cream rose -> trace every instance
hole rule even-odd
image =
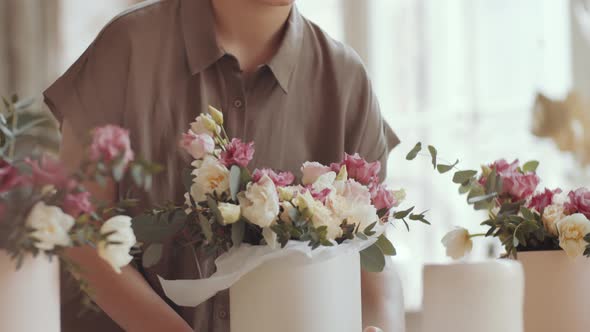
[[[235,204],[227,203],[219,203],[218,208],[221,214],[223,219],[222,224],[225,225],[233,224],[239,220],[241,215],[240,212],[240,206]]]
[[[332,210],[313,198],[309,191],[305,193],[298,195],[295,202],[298,208],[305,209],[310,213],[313,226],[317,228],[323,226],[327,226],[327,237],[329,240],[333,240],[341,236],[343,232],[340,226],[342,224],[342,220],[335,215]]]
[[[575,258],[583,254],[588,243],[584,239],[585,236],[590,233],[590,221],[582,214],[578,213],[566,217],[557,222],[557,228],[559,235],[559,242],[560,246],[570,258]]]
[[[219,125],[217,125],[215,121],[210,114],[201,114],[196,118],[194,122],[191,123],[191,128],[192,132],[198,135],[201,134],[206,134],[210,136],[213,136],[220,133],[221,129]]]
[[[327,197],[326,204],[333,212],[339,218],[353,224],[359,225],[359,230],[363,231],[368,226],[379,220],[376,207],[371,204],[371,194],[368,188],[353,180],[339,181],[335,182],[335,186],[336,192]],[[374,230],[379,234],[382,232],[381,226],[379,223]]]
[[[293,200],[295,196],[303,190],[302,186],[297,185],[295,186],[294,186],[277,187],[279,198],[282,201],[289,201]]]
[[[470,253],[472,249],[473,245],[470,235],[467,229],[463,228],[457,228],[444,236],[441,242],[445,246],[446,250],[446,255],[454,259],[459,259]]]
[[[263,228],[270,227],[272,223],[276,220],[279,213],[279,200],[276,187],[271,179],[265,174],[258,183],[250,183],[247,188],[246,192],[243,192],[238,195],[238,198],[241,208],[242,215],[251,223],[259,226]]]
[[[330,167],[321,164],[317,162],[305,162],[302,166],[301,171],[303,176],[302,181],[303,185],[310,185],[314,183],[320,176],[331,171]]]
[[[330,171],[319,176],[316,180],[312,185],[312,187],[316,192],[320,192],[326,189],[334,190],[334,183],[336,179],[337,176],[335,172]]]
[[[72,242],[69,233],[75,222],[74,218],[64,213],[60,208],[53,206],[49,206],[41,201],[36,204],[31,211],[26,221],[26,225],[34,230],[30,235],[38,241],[33,244],[37,249],[48,251],[55,249],[56,246],[66,247],[71,246]]]
[[[121,273],[121,268],[129,264],[133,257],[129,254],[130,250],[136,243],[136,238],[131,227],[131,218],[127,216],[115,216],[106,221],[101,227],[100,232],[103,236],[110,233],[107,237],[99,242],[97,246],[99,256],[112,266],[117,273]]]
[[[558,236],[557,223],[562,219],[566,217],[564,210],[564,205],[559,205],[554,204],[546,207],[543,212],[542,219],[544,225],[546,229],[550,234],[554,236]]]
[[[201,202],[207,200],[207,195],[214,194],[221,194],[229,191],[229,170],[223,165],[213,156],[207,156],[192,173],[194,175],[193,182],[191,189],[191,194],[195,202]]]

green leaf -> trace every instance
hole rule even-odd
[[[485,193],[489,194],[492,193],[496,192],[497,176],[496,170],[494,169],[488,176],[486,180],[485,189]]]
[[[239,220],[239,221],[233,224],[232,227],[232,235],[231,233],[233,247],[237,247],[241,245],[243,241],[245,233],[245,229],[246,225],[245,221],[241,220]]]
[[[373,230],[377,223],[378,222],[375,222],[367,226],[363,232],[365,235],[370,236],[374,235],[376,233]]]
[[[417,156],[420,151],[421,151],[422,147],[422,146],[421,142],[418,142],[411,151],[407,154],[406,159],[407,160],[414,160]]]
[[[210,222],[209,221],[203,214],[198,214],[199,224],[204,235],[208,242],[211,242],[213,238],[213,234]]]
[[[449,165],[441,164],[437,165],[437,169],[440,174],[443,174],[448,172],[458,165],[459,161],[458,158],[455,163],[451,165]]]
[[[520,212],[526,221],[527,220],[535,220],[535,218],[534,214],[530,210],[523,206],[523,207],[520,208]]]
[[[585,241],[589,243],[590,243],[590,233],[588,234],[584,237],[584,239]]]
[[[230,176],[229,180],[230,182],[230,191],[231,197],[233,201],[237,201],[237,195],[240,189],[241,185],[241,179],[242,171],[240,167],[236,165],[233,165],[230,170]]]
[[[155,243],[150,245],[149,245],[147,249],[145,250],[143,254],[142,263],[144,268],[150,268],[154,266],[161,260],[163,253],[163,245],[159,243]]]
[[[410,231],[409,225],[408,224],[406,220],[405,219],[401,219],[403,222],[408,232]]]
[[[409,216],[410,220],[416,221],[420,221],[421,222],[428,225],[432,225],[431,224],[425,217],[425,214],[426,212],[419,214],[412,214]]]
[[[397,219],[401,219],[405,218],[413,211],[415,207],[412,207],[408,209],[403,211],[399,211],[394,213],[394,218]]]
[[[393,245],[385,235],[386,234],[382,234],[378,239],[376,243],[375,243],[379,248],[383,254],[383,255],[390,256],[394,256],[396,255],[396,251],[394,246]]]
[[[385,266],[385,258],[383,253],[377,244],[373,244],[373,245],[367,248],[360,252],[361,261],[361,265],[364,270],[368,272],[382,272]]]
[[[472,189],[472,185],[471,184],[467,184],[465,185],[461,185],[459,188],[459,193],[462,194],[468,193]]]
[[[539,162],[534,160],[533,160],[524,164],[523,169],[522,169],[524,173],[531,172],[535,172],[537,169],[539,165]]]
[[[433,169],[436,169],[437,167],[437,152],[436,148],[431,145],[429,145],[428,148],[429,151],[431,156],[431,160],[433,167]]]
[[[454,174],[453,178],[453,182],[458,184],[462,184],[466,183],[472,179],[477,173],[477,171],[471,170],[467,170],[463,171],[459,171]]]
[[[162,243],[176,234],[185,226],[186,214],[181,209],[174,212],[170,221],[166,220],[162,220],[155,215],[145,214],[140,215],[132,219],[132,228],[139,242],[154,243]]]
[[[131,175],[134,182],[137,186],[141,187],[143,183],[143,171],[140,165],[133,165],[131,168]]]
[[[190,168],[184,168],[182,171],[182,181],[185,191],[190,193],[193,182],[193,178],[192,171]]]
[[[365,234],[361,233],[357,233],[356,236],[361,239],[364,240],[368,240],[368,238]]]
[[[519,241],[517,237],[515,235],[513,238],[513,244],[512,244],[515,248],[519,246]]]
[[[124,159],[125,158],[118,158],[114,164],[113,165],[112,171],[113,177],[114,178],[116,182],[120,182],[123,178],[126,166]]]
[[[494,193],[478,196],[468,198],[468,203],[471,204],[475,204],[481,202],[488,201],[493,198],[497,196],[497,193],[494,192]]]
[[[214,217],[217,223],[222,224],[224,220],[220,210],[219,209],[216,201],[210,196],[208,196],[207,199],[208,206],[213,214]]]

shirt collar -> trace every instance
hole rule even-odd
[[[193,75],[198,74],[221,58],[225,54],[219,46],[216,39],[213,9],[209,0],[181,0],[181,21],[189,67]],[[285,34],[277,52],[267,64],[282,89],[287,93],[291,76],[296,66],[302,45],[304,20],[294,5],[286,25]]]

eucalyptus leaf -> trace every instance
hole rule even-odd
[[[144,268],[150,268],[154,266],[161,260],[163,253],[163,245],[159,243],[152,243],[154,244],[149,245],[145,251],[144,252],[142,258],[142,263]]]
[[[530,161],[529,161],[523,165],[523,169],[522,169],[524,173],[531,172],[535,172],[537,169],[539,165],[539,162],[534,160]]]
[[[357,233],[356,236],[361,239],[364,240],[368,240],[368,238],[365,234],[361,233]]]
[[[478,196],[468,198],[468,202],[469,204],[473,204],[485,201],[489,201],[491,199],[496,197],[497,195],[498,194],[494,192],[494,193]]]
[[[244,220],[239,220],[239,221],[233,224],[232,225],[232,235],[231,233],[233,247],[239,247],[242,243],[244,239],[246,224]]]
[[[396,251],[394,246],[393,245],[386,236],[385,234],[382,234],[378,239],[376,243],[375,243],[379,248],[383,254],[383,255],[390,256],[394,256],[396,255]]]
[[[456,162],[451,165],[449,165],[441,164],[437,165],[437,171],[441,174],[443,174],[448,172],[458,165],[459,161],[457,158]]]
[[[158,216],[147,214],[140,215],[132,219],[132,228],[139,242],[152,243],[162,243],[178,233],[184,226],[186,218],[184,211],[178,210],[173,215],[171,222],[159,220]]]
[[[412,207],[406,210],[400,211],[394,213],[394,218],[397,219],[402,219],[406,217],[413,211],[415,207]]]
[[[199,224],[202,232],[208,242],[211,242],[213,238],[213,234],[210,222],[209,221],[203,214],[198,214]]]
[[[377,223],[376,221],[365,228],[363,232],[365,235],[370,236],[374,235],[376,233],[373,230]]]
[[[429,145],[428,148],[429,151],[431,156],[431,162],[433,166],[433,169],[436,169],[437,167],[437,153],[438,153],[435,147],[431,145]]]
[[[207,202],[208,206],[213,214],[214,217],[217,223],[222,224],[224,223],[224,220],[220,210],[219,209],[216,201],[210,196],[207,197]]]
[[[241,185],[241,181],[242,171],[240,167],[236,165],[233,165],[230,170],[230,179],[229,177],[230,185],[230,191],[231,197],[233,201],[237,201],[237,195],[240,189]]]
[[[453,182],[458,184],[462,184],[466,183],[472,179],[477,173],[477,171],[473,170],[467,170],[463,171],[459,171],[454,174],[453,178]]]
[[[360,252],[361,264],[364,271],[371,272],[382,272],[385,266],[385,258],[383,253],[377,244],[373,244],[373,245],[367,248]]]
[[[411,151],[407,154],[406,159],[407,160],[414,160],[417,156],[420,151],[421,151],[422,147],[422,146],[421,142],[418,142]]]

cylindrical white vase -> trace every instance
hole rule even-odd
[[[16,266],[5,251],[0,250],[0,331],[29,332],[60,332],[60,291],[59,262],[55,258],[51,263],[46,257],[41,255],[36,258],[28,257],[24,262],[21,268],[17,271]]]
[[[267,262],[246,275],[230,288],[230,316],[232,332],[359,332],[362,328],[360,265],[360,258],[356,251],[314,264],[309,264],[309,258],[302,255],[294,255]]]
[[[468,263],[454,263],[443,265],[426,265],[424,271],[424,294],[422,318],[422,331],[453,332],[523,332],[523,325],[524,277],[522,267],[518,262],[507,260],[495,260],[486,262]]]
[[[580,257],[576,259],[571,259],[562,251],[537,251],[533,252],[518,252],[518,260],[523,264],[526,282],[525,289],[525,332],[548,332],[559,331],[578,332],[590,330],[590,288],[588,284],[590,280],[590,260],[584,257]]]

